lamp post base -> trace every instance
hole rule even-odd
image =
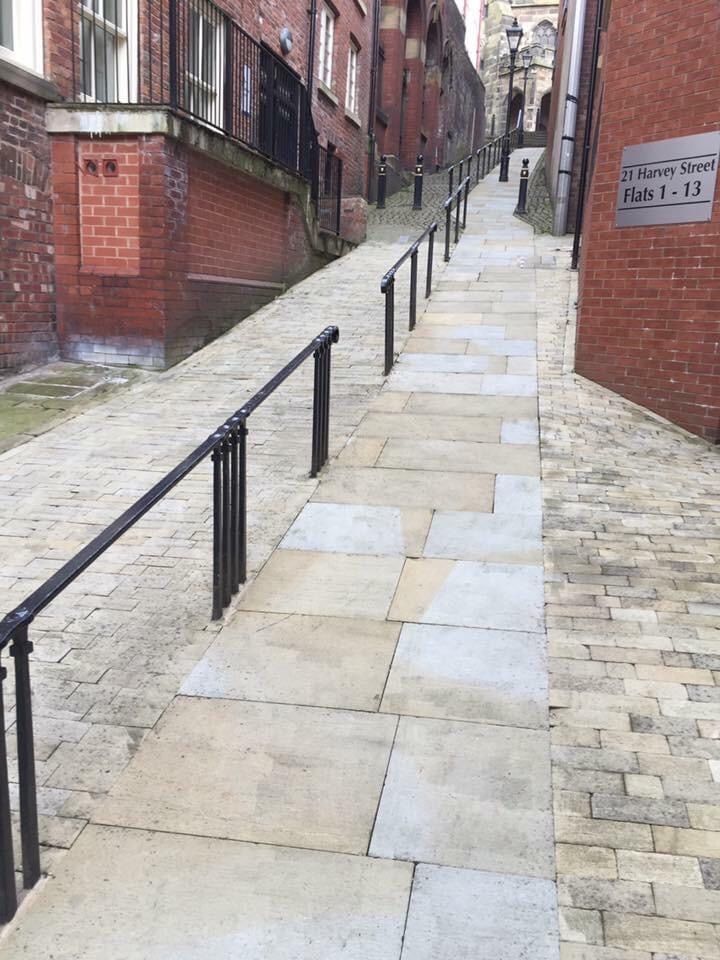
[[[510,141],[508,136],[503,139],[500,163],[499,182],[508,182],[509,178],[510,148]]]

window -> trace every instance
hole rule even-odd
[[[42,20],[42,0],[0,0],[0,57],[10,60],[27,69],[40,74],[43,70]]]
[[[319,79],[327,88],[331,88],[332,80],[335,16],[334,12],[328,7],[323,5],[320,12],[320,40],[319,63]]]
[[[85,99],[98,102],[133,102],[135,94],[135,59],[128,48],[135,43],[136,0],[81,0],[80,11],[80,36],[81,92]]]
[[[355,116],[358,116],[358,89],[357,85],[358,67],[358,60],[359,50],[352,42],[349,49],[348,62],[346,97],[346,107],[347,111]]]
[[[223,23],[217,18],[211,18],[212,8],[208,6],[205,11],[193,6],[190,11],[188,63],[187,74],[187,108],[189,112],[217,126],[222,126]],[[250,95],[250,86],[243,91],[243,108]]]

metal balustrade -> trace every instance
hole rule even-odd
[[[450,261],[450,253],[452,226],[452,218],[453,204],[455,208],[454,244],[459,242],[461,225],[465,230],[467,218],[467,209],[470,186],[470,175],[464,180],[447,199],[444,204],[445,216],[445,234],[444,257],[445,262]]]
[[[426,299],[430,297],[432,286],[432,274],[435,234],[439,225],[433,221],[385,274],[382,279],[380,289],[385,299],[385,348],[384,371],[386,377],[390,372],[395,361],[394,348],[395,285],[395,278],[398,270],[409,258],[411,263],[410,272],[409,331],[415,329],[417,314],[417,296],[418,252],[421,244],[427,237],[428,243],[425,294]]]
[[[36,790],[29,653],[34,649],[27,630],[35,617],[182,480],[209,457],[212,463],[213,489],[213,619],[218,619],[247,576],[247,503],[246,492],[247,422],[252,413],[310,356],[314,356],[314,377],[311,476],[316,476],[328,460],[331,356],[332,345],[340,339],[338,327],[329,325],[187,457],[20,604],[0,621],[0,657],[7,648],[14,661],[15,704],[23,883],[26,890],[35,886],[41,875]],[[0,663],[0,858],[0,924],[9,921],[18,909],[13,850],[3,692],[7,671]]]

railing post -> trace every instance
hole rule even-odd
[[[387,159],[385,155],[382,155],[378,168],[377,195],[376,209],[385,209],[386,202],[387,176]]]
[[[242,419],[238,431],[238,487],[237,491],[238,505],[238,528],[237,532],[238,556],[238,583],[245,583],[247,579],[247,440],[248,430],[246,424],[246,420]]]
[[[413,210],[422,210],[423,178],[423,156],[418,154],[416,158],[416,163],[414,171],[414,189]]]
[[[431,296],[432,286],[432,278],[435,234],[437,229],[437,224],[435,223],[430,231],[428,241],[428,256],[427,263],[426,286],[426,291],[425,295],[426,299]]]
[[[312,437],[311,472],[311,477],[316,477],[320,469],[321,452],[322,410],[322,380],[323,376],[322,363],[322,345],[319,345],[314,352],[313,420]]]
[[[213,449],[211,457],[213,469],[213,596],[212,619],[216,620],[222,618],[223,606],[223,580],[222,557],[222,457],[221,444],[220,443]]]
[[[324,356],[325,378],[325,385],[323,409],[323,433],[322,460],[321,467],[325,465],[327,461],[329,453],[329,423],[331,380],[331,340],[327,339],[325,346]]]
[[[25,625],[18,628],[13,637],[10,653],[14,660],[16,707],[16,723],[22,852],[23,884],[26,889],[31,889],[40,878],[40,860],[35,769],[29,654],[34,648],[27,634],[29,629]]]
[[[462,224],[463,230],[466,229],[467,217],[467,212],[469,192],[470,186],[470,177],[468,176],[465,182],[464,200],[463,207],[463,222]]]
[[[455,233],[455,244],[457,245],[459,241],[460,231],[461,209],[461,199],[462,189],[460,184],[455,196],[456,206]]]
[[[480,180],[480,152],[479,148],[476,154],[476,184],[479,184]]]
[[[523,159],[522,164],[522,168],[520,174],[518,203],[516,209],[516,213],[522,214],[526,214],[526,206],[529,176],[529,159]]]
[[[451,197],[453,192],[454,178],[454,165],[449,167],[448,174],[449,179],[448,180],[448,197]]]
[[[223,26],[225,34],[225,71],[223,99],[224,116],[223,120],[225,132],[232,136],[235,134],[234,121],[236,114],[236,101],[234,87],[235,72],[234,67],[234,42],[235,32],[232,28],[232,23],[229,18],[225,18]]]
[[[230,454],[230,587],[232,594],[237,594],[239,587],[239,541],[238,537],[239,525],[239,476],[238,447],[239,437],[235,417],[230,421],[233,426],[228,438]]]
[[[450,257],[450,239],[451,227],[452,205],[452,199],[445,207],[446,214],[445,233],[444,256],[444,261],[449,263]]]
[[[231,483],[230,442],[229,436],[226,436],[222,446],[222,552],[223,558],[222,569],[223,575],[222,580],[223,586],[222,591],[223,607],[229,605],[232,593],[231,586]]]
[[[7,676],[7,671],[5,667],[0,666],[0,735],[0,923],[7,923],[14,915],[17,909],[17,897],[15,875],[8,774],[4,707],[3,684]]]
[[[416,247],[411,256],[410,295],[409,318],[409,331],[414,330],[416,323],[417,282],[417,268],[418,252]]]
[[[390,373],[394,362],[394,277],[391,277],[384,291],[385,297],[385,363],[384,372],[386,376]]]

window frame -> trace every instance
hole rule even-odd
[[[44,76],[43,15],[43,9],[42,0],[10,0],[10,12],[14,46],[10,48],[0,44],[0,58],[10,62],[30,72],[42,77]],[[20,22],[26,23],[29,19],[29,29],[19,30]],[[28,4],[33,4],[28,15]]]
[[[215,52],[214,76],[211,83],[199,75],[191,73],[189,64],[185,70],[185,80],[188,97],[187,110],[197,121],[207,123],[211,126],[222,129],[224,125],[224,83],[225,61],[225,36],[226,24],[223,18],[213,22],[205,15],[203,7],[191,3],[188,11],[196,13],[200,21],[201,29],[194,34],[198,42],[197,59],[202,75],[205,50],[203,41],[205,29],[210,26],[216,33],[213,45]],[[191,106],[193,97],[203,93],[212,96],[204,113]],[[244,88],[242,96],[244,106]]]
[[[347,111],[355,117],[359,116],[358,108],[359,106],[358,83],[360,46],[351,38],[348,51],[348,63],[346,83],[346,91],[345,106]]]
[[[318,70],[318,80],[328,89],[332,90],[335,38],[335,24],[338,14],[327,4],[322,2],[320,10],[320,28]]]
[[[85,80],[85,63],[83,51],[83,22],[102,27],[106,35],[115,36],[115,48],[117,88],[113,99],[98,99],[96,66],[97,44],[96,39],[91,45],[91,57],[90,74],[92,82],[92,91],[80,90],[79,94],[82,101],[90,103],[137,103],[137,82],[138,0],[118,0],[119,7],[124,10],[126,23],[122,24],[106,19],[103,13],[96,12],[94,6],[102,4],[103,0],[79,0],[78,5],[79,22],[78,27],[79,32],[78,41],[80,49],[80,83],[82,88]]]

